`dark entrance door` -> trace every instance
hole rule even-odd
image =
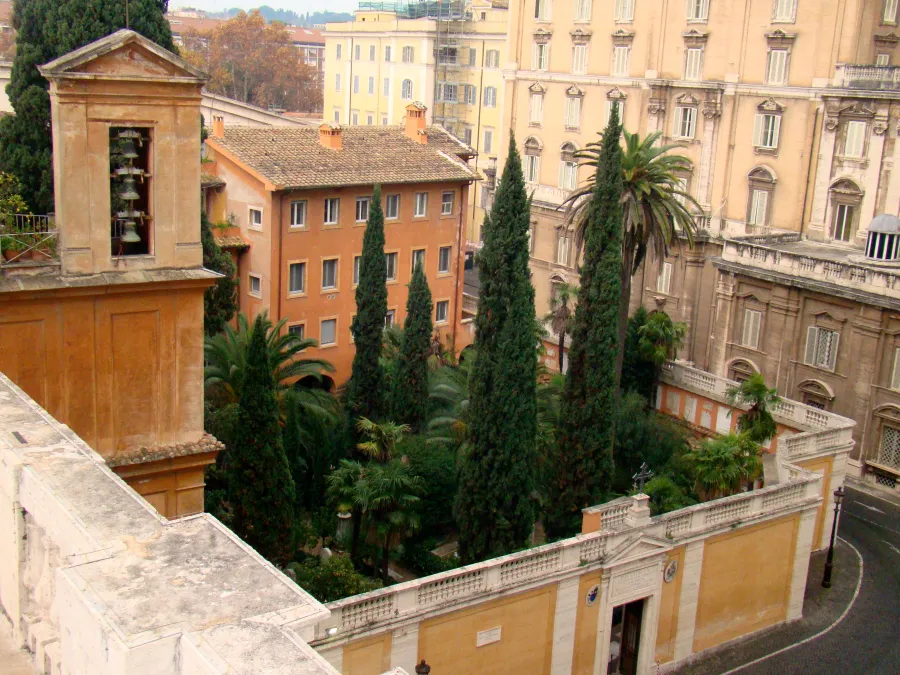
[[[642,599],[629,603],[624,606],[623,628],[620,670],[621,675],[636,675],[637,671],[638,655],[644,600]]]

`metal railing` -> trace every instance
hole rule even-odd
[[[54,215],[12,214],[0,214],[0,266],[22,264],[54,262],[57,258],[58,231]]]

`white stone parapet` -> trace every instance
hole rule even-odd
[[[889,66],[846,64],[839,64],[835,65],[835,76],[832,82],[832,86],[841,88],[875,90],[900,90],[900,66]]]

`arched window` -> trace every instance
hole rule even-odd
[[[401,98],[404,100],[411,100],[413,96],[413,85],[412,80],[406,79],[402,81],[401,92]]]
[[[753,365],[745,360],[739,359],[732,362],[729,369],[729,378],[739,383],[744,381],[757,372]]]
[[[559,185],[560,189],[572,190],[576,188],[578,181],[578,163],[575,154],[577,150],[576,146],[570,142],[563,144],[560,150]]]
[[[776,180],[771,171],[764,167],[757,167],[748,174],[749,190],[746,222],[749,230],[752,227],[766,227],[770,225],[770,218],[771,204],[773,200]]]
[[[529,137],[525,140],[524,147],[524,177],[526,182],[535,183],[539,182],[540,158],[542,147],[541,141],[534,137]]]
[[[852,180],[842,179],[833,184],[830,189],[830,198],[832,211],[831,220],[830,236],[834,241],[850,242],[855,235],[858,225],[858,217],[863,194],[857,185]]]
[[[834,395],[826,385],[816,380],[807,380],[799,384],[798,388],[801,393],[801,399],[804,404],[822,410],[830,410],[834,397]]]

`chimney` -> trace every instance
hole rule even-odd
[[[418,143],[423,144],[427,144],[426,123],[426,114],[427,108],[422,102],[415,102],[406,106],[405,131],[406,136]]]
[[[220,115],[213,115],[212,120],[212,137],[215,138],[220,139],[224,138],[224,117]]]
[[[322,147],[333,150],[342,150],[342,143],[341,126],[327,123],[324,123],[319,126],[319,142]]]

